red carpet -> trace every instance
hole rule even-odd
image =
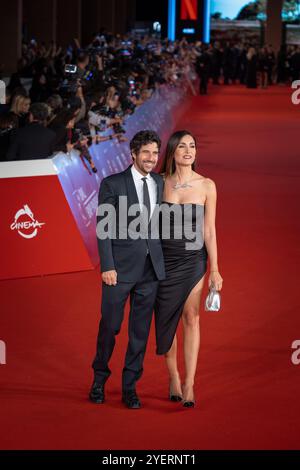
[[[120,379],[127,332],[124,324],[111,365],[114,372],[107,386],[107,404],[98,407],[89,403],[86,397],[93,377],[90,365],[94,354],[100,302],[100,276],[98,271],[0,282],[1,305],[0,338],[7,344],[7,364],[0,366],[1,425],[0,448],[6,449],[299,449],[300,415],[299,399],[300,381],[300,367],[291,363],[291,343],[300,338],[299,263],[299,214],[300,178],[299,141],[300,108],[291,104],[289,89],[276,87],[265,90],[247,90],[242,87],[214,87],[208,97],[195,97],[178,127],[188,129],[197,135],[199,142],[199,172],[216,181],[218,192],[217,225],[220,269],[224,279],[222,312],[216,313],[201,312],[201,347],[196,386],[196,409],[189,410],[167,401],[167,378],[163,359],[155,356],[154,334],[152,330],[145,365],[145,371],[138,390],[144,406],[138,411],[124,409],[120,401]]]

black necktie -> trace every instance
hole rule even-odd
[[[148,215],[147,219],[147,223],[149,223],[150,218],[151,214],[151,208],[149,192],[147,182],[147,178],[145,177],[142,178],[143,182],[143,203],[145,207],[147,210]]]

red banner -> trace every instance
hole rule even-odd
[[[198,0],[181,0],[181,12],[180,19],[183,20],[197,20],[198,18]]]
[[[0,279],[16,278],[93,269],[93,267],[57,176],[53,175],[43,176],[12,178],[1,179],[0,196],[2,202],[0,226],[1,234],[1,248]]]

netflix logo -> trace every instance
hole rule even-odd
[[[197,20],[198,18],[198,0],[181,0],[180,19],[183,20]]]

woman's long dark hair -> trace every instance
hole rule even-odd
[[[196,140],[194,136],[188,131],[184,130],[180,130],[173,133],[169,139],[166,149],[164,158],[161,166],[160,173],[165,175],[165,177],[170,176],[176,171],[176,167],[174,155],[177,147],[183,137],[187,135],[191,136],[194,140],[196,146]],[[192,165],[192,170],[195,171],[195,160]]]

